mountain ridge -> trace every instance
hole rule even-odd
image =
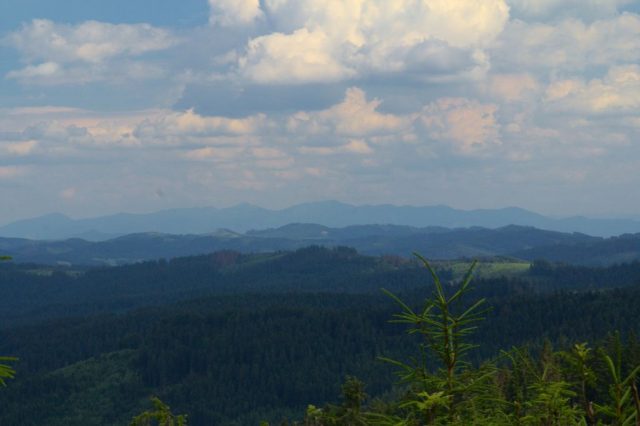
[[[0,252],[12,256],[16,262],[75,265],[116,265],[156,259],[196,255],[228,250],[243,253],[260,253],[296,250],[307,246],[351,247],[366,255],[391,255],[409,257],[415,250],[433,259],[448,260],[466,258],[508,257],[526,261],[541,259],[579,264],[603,265],[640,259],[640,234],[626,234],[618,237],[602,238],[579,233],[565,233],[526,226],[510,225],[494,229],[479,227],[458,228],[426,227],[420,228],[401,225],[357,225],[340,228],[334,228],[316,224],[292,223],[281,227],[248,231],[244,234],[225,229],[205,234],[176,234],[148,231],[129,234],[103,241],[92,242],[77,238],[62,240],[35,240],[0,237]]]
[[[120,213],[90,218],[75,219],[56,213],[15,221],[0,227],[0,236],[44,240],[60,240],[79,237],[94,241],[103,241],[122,235],[144,232],[158,232],[174,234],[206,234],[223,228],[241,233],[258,229],[275,228],[294,223],[312,223],[329,227],[343,227],[359,225],[394,225],[418,227],[437,227],[456,228],[477,226],[494,229],[509,225],[532,226],[541,229],[563,232],[576,232],[603,237],[640,232],[640,221],[631,219],[597,219],[578,216],[563,218],[552,218],[518,207],[508,207],[493,209],[462,210],[443,205],[418,206],[382,204],[376,205],[354,205],[331,200],[299,204],[277,210],[268,209],[245,203],[225,208],[207,207],[183,208],[162,210],[150,213]]]

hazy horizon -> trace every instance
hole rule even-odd
[[[550,219],[565,219],[579,217],[583,217],[591,219],[599,219],[640,220],[640,213],[609,213],[592,214],[579,212],[563,214],[555,214],[514,205],[510,205],[483,207],[456,207],[451,205],[440,203],[424,204],[392,203],[383,202],[379,203],[357,203],[332,199],[321,199],[323,200],[297,202],[290,204],[263,204],[244,201],[218,205],[212,204],[166,207],[132,210],[116,210],[93,214],[85,214],[81,211],[77,212],[70,212],[52,210],[39,213],[20,216],[10,219],[0,216],[0,227],[6,225],[24,220],[29,220],[51,215],[61,215],[74,220],[90,219],[121,214],[142,215],[152,214],[166,211],[186,209],[205,209],[212,208],[220,210],[228,209],[244,205],[249,205],[271,211],[279,211],[300,205],[322,203],[336,202],[358,207],[387,205],[395,207],[445,207],[460,211],[493,210],[518,209],[543,216]]]
[[[464,210],[518,207],[555,218],[572,216],[640,218],[640,111],[640,2],[628,0],[487,0],[482,2],[433,0],[388,2],[384,0],[226,0],[84,1],[6,0],[0,4],[0,182],[0,224],[56,212],[77,218],[206,206],[224,207],[246,202],[272,209],[327,199],[351,204],[445,205]]]
[[[587,219],[585,223],[578,225],[580,229],[572,229],[570,224],[567,229],[548,227],[563,232],[580,232],[592,235],[604,235],[615,236],[620,234],[640,232],[640,217],[631,215],[592,216],[577,214],[564,216],[560,215],[550,215],[516,206],[508,206],[488,208],[458,208],[444,204],[427,204],[419,205],[386,203],[374,204],[365,203],[357,204],[336,200],[321,200],[293,204],[279,207],[269,207],[253,203],[244,202],[223,206],[207,205],[171,208],[146,211],[120,211],[96,215],[80,215],[76,216],[54,211],[34,216],[30,216],[8,221],[0,220],[0,228],[14,224],[47,218],[46,224],[54,216],[61,216],[74,221],[88,221],[125,215],[144,217],[164,213],[187,211],[210,210],[217,212],[223,212],[239,208],[246,207],[263,210],[270,215],[277,214],[299,207],[303,207],[301,218],[308,214],[319,219],[313,220],[293,220],[279,225],[256,227],[255,229],[275,228],[289,224],[323,224],[322,213],[335,214],[343,206],[352,207],[360,210],[358,217],[362,217],[363,209],[373,209],[370,213],[379,214],[382,210],[388,214],[393,211],[397,213],[415,215],[415,212],[409,213],[414,209],[423,209],[430,214],[439,208],[450,209],[453,215],[487,212],[495,219],[500,215],[499,211],[508,211],[508,216],[515,219],[500,226],[512,225],[536,227],[540,229],[548,229],[543,225],[523,222],[522,217],[537,218],[551,223],[555,221]],[[432,223],[432,219],[424,217],[425,224],[421,225],[405,223],[402,219],[398,221],[390,220],[386,221],[372,220],[364,218],[341,225],[323,225],[340,228],[346,226],[375,224],[384,225],[404,225],[413,227],[430,226],[438,226],[452,229],[458,227],[486,227],[470,218],[470,223],[451,226],[437,222]],[[607,221],[614,226],[633,226],[619,233],[614,232],[590,230],[590,225],[598,227],[597,223],[602,220]],[[317,211],[313,211],[303,208],[311,205],[317,207]],[[199,215],[200,219],[205,219],[207,215]],[[335,203],[337,210],[332,208]],[[245,213],[252,210],[244,209]],[[180,220],[178,215],[174,220]],[[231,230],[242,232],[236,229]],[[402,210],[406,208],[411,210]]]
[[[68,214],[58,211],[51,211],[31,216],[27,216],[4,222],[0,221],[0,226],[2,226],[19,221],[28,220],[51,215],[61,215],[74,220],[92,219],[100,217],[117,215],[121,214],[142,215],[152,214],[166,211],[179,210],[213,209],[222,210],[248,205],[258,208],[273,211],[280,211],[302,205],[330,203],[337,203],[357,207],[377,207],[381,206],[404,207],[420,208],[439,207],[450,208],[457,211],[469,212],[487,210],[487,211],[498,210],[518,209],[543,216],[552,219],[561,219],[577,217],[584,217],[594,219],[622,219],[639,220],[638,215],[587,215],[581,214],[555,215],[510,205],[484,208],[459,208],[445,204],[405,204],[383,203],[352,203],[344,201],[329,199],[312,201],[272,207],[249,202],[242,202],[225,205],[199,205],[135,211],[115,211],[97,215]]]

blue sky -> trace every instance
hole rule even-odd
[[[96,1],[4,0],[0,9],[0,173],[0,222],[57,211],[77,217],[206,205],[225,206],[245,201],[275,208],[306,201],[333,199],[354,203],[445,204],[460,208],[489,208],[515,205],[553,215],[640,215],[640,146],[640,3],[636,0],[133,0]]]

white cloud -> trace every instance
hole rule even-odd
[[[203,115],[191,110],[179,112],[167,110],[140,111],[130,116],[101,114],[65,108],[43,108],[9,112],[15,122],[24,122],[22,131],[12,133],[19,137],[4,144],[5,159],[19,158],[22,163],[37,165],[61,161],[83,164],[101,151],[100,159],[107,164],[145,159],[142,164],[151,164],[147,158],[161,158],[157,166],[186,170],[212,164],[232,182],[236,173],[249,171],[253,173],[233,184],[243,188],[263,188],[267,181],[274,185],[278,182],[293,181],[309,176],[308,170],[315,170],[314,176],[343,176],[351,171],[361,170],[365,173],[378,173],[386,167],[401,167],[404,155],[420,158],[442,155],[485,155],[498,141],[499,127],[495,120],[495,106],[464,99],[444,99],[413,112],[398,114],[380,112],[382,100],[368,97],[364,90],[354,87],[347,90],[343,100],[324,110],[314,111],[305,110],[287,115],[257,114],[239,118]],[[60,195],[64,199],[72,199],[70,190],[67,197]],[[61,187],[76,187],[68,184]]]
[[[204,140],[211,144],[219,143],[226,144],[235,137],[241,137],[247,141],[251,138],[243,138],[267,129],[269,124],[265,115],[259,114],[243,118],[231,118],[215,116],[203,116],[191,110],[181,112],[168,111],[149,119],[144,120],[136,126],[133,132],[136,138],[144,142],[159,143],[182,144],[191,140]]]
[[[496,74],[488,77],[483,83],[483,88],[486,93],[503,101],[508,102],[522,101],[532,94],[536,94],[539,88],[539,84],[533,76],[529,74]]]
[[[361,88],[353,87],[346,90],[344,99],[329,108],[317,111],[300,111],[286,116],[259,114],[239,118],[200,115],[192,109],[180,112],[165,110],[142,111],[131,116],[96,116],[82,110],[46,108],[34,111],[26,110],[17,121],[24,121],[25,127],[16,133],[21,139],[5,144],[4,152],[16,156],[30,156],[36,152],[47,157],[83,157],[87,152],[98,149],[115,153],[122,148],[176,150],[187,160],[227,162],[234,161],[249,162],[259,167],[285,168],[298,153],[307,156],[348,155],[373,156],[401,147],[429,146],[438,141],[445,152],[457,155],[483,155],[500,142],[500,126],[496,118],[497,106],[463,98],[442,98],[406,115],[380,112],[382,100],[369,98]]]
[[[166,49],[176,42],[167,30],[156,28],[148,24],[115,24],[93,21],[89,21],[76,25],[65,25],[42,19],[37,19],[25,25],[18,31],[10,34],[5,38],[5,42],[19,50],[27,61],[50,61],[62,63],[78,61],[92,63],[99,63],[111,58],[119,56],[136,56],[149,52]]]
[[[103,65],[61,65],[49,62],[34,66],[28,66],[22,69],[11,71],[5,76],[10,79],[14,79],[24,84],[44,86],[73,85],[80,85],[98,82],[115,83],[133,83],[145,80],[161,79],[166,76],[165,70],[158,66],[138,61],[123,61],[119,63],[114,62]]]
[[[461,47],[480,46],[492,41],[500,32],[508,17],[508,8],[503,1],[495,0],[481,1],[477,0],[459,1],[437,0],[424,1],[406,0],[359,0],[347,2],[339,0],[264,0],[267,16],[275,22],[276,28],[289,32],[304,27],[311,29],[320,28],[332,38],[359,47],[372,43],[387,41],[394,43],[411,44],[429,39],[443,40],[454,46]]]
[[[211,12],[210,18],[210,22],[215,25],[227,26],[242,25],[246,25],[251,23],[262,16],[259,0],[208,0]]]
[[[409,123],[409,119],[391,114],[384,114],[377,111],[382,101],[375,99],[367,102],[365,91],[354,87],[347,90],[343,101],[325,110],[314,112],[299,112],[290,117],[287,124],[288,130],[292,133],[300,133],[308,135],[316,135],[333,134],[343,137],[355,137],[370,136],[382,134],[399,134]]]
[[[205,160],[228,161],[235,159],[244,152],[243,147],[205,147],[189,150],[184,153],[184,157],[190,160]]]
[[[520,19],[531,20],[555,20],[564,18],[569,16],[586,19],[599,19],[612,16],[616,14],[621,6],[631,3],[634,0],[507,0],[512,12],[512,16]]]
[[[12,71],[7,74],[7,78],[26,79],[48,78],[57,74],[62,70],[59,64],[54,62],[46,62],[36,65],[32,65],[28,66],[21,70],[16,71]]]
[[[339,81],[355,75],[355,71],[340,63],[338,59],[333,57],[331,43],[326,34],[321,31],[310,32],[305,27],[290,34],[274,33],[251,40],[248,45],[246,54],[239,59],[239,68],[242,75],[250,80],[260,83],[305,83],[310,81],[321,82]]]
[[[164,50],[174,45],[178,41],[169,31],[146,24],[115,24],[93,21],[89,21],[74,25],[65,25],[42,19],[36,19],[2,39],[2,43],[18,50],[27,66],[19,70],[10,71],[7,76],[27,83],[54,84],[83,83],[108,79],[112,73],[121,78],[134,79],[156,77],[163,73],[157,67],[130,59],[152,52]]]
[[[310,197],[361,197],[360,201],[415,202],[416,189],[405,183],[418,182],[419,190],[437,202],[457,201],[452,195],[462,188],[483,187],[489,199],[516,205],[500,192],[524,194],[520,200],[544,199],[556,181],[573,191],[580,185],[596,186],[606,178],[613,194],[616,180],[627,182],[626,195],[603,203],[591,196],[592,204],[634,203],[626,196],[640,182],[632,173],[640,166],[640,82],[640,18],[637,7],[623,0],[210,0],[209,25],[171,30],[144,24],[114,24],[92,21],[72,25],[34,19],[0,39],[1,46],[15,49],[18,55],[8,55],[0,115],[1,189],[33,205],[36,198],[53,207],[60,201],[61,189],[78,188],[78,193],[95,211],[113,205],[150,210],[177,195],[188,204],[207,204],[201,194],[210,194],[222,203],[248,200],[287,203]],[[574,196],[568,189],[547,205]],[[80,90],[60,89],[55,85],[87,85]],[[606,177],[595,178],[595,170],[610,170]],[[11,103],[32,106],[12,109]],[[154,202],[143,201],[148,192]]]
[[[14,142],[6,144],[3,148],[8,154],[16,156],[25,156],[31,154],[38,146],[38,142],[34,140],[27,140],[29,141]]]
[[[452,143],[458,153],[468,155],[481,153],[492,146],[500,145],[500,125],[496,118],[497,106],[493,104],[482,104],[477,101],[461,98],[443,98],[425,107],[421,114],[421,121],[431,138]]]
[[[14,122],[23,122],[22,130],[7,133],[0,147],[5,159],[38,163],[64,158],[82,162],[100,150],[104,159],[163,153],[186,162],[214,163],[218,166],[278,171],[280,178],[302,173],[305,168],[334,170],[382,170],[386,167],[413,167],[421,161],[466,157],[503,159],[508,162],[530,162],[540,158],[578,158],[603,157],[617,147],[628,145],[635,125],[636,135],[640,129],[636,111],[640,108],[640,71],[637,66],[611,68],[605,78],[590,80],[559,80],[548,86],[544,100],[537,108],[531,108],[521,89],[535,86],[528,75],[496,75],[493,86],[499,86],[498,94],[490,94],[494,100],[507,99],[503,104],[463,97],[442,97],[400,114],[382,112],[382,99],[368,97],[364,90],[354,87],[347,90],[342,100],[323,110],[303,110],[290,114],[257,114],[238,118],[202,115],[192,110],[179,112],[168,110],[141,111],[131,115],[96,114],[74,109],[52,108],[6,112]],[[603,127],[585,118],[584,112],[610,117],[612,112],[624,111],[626,116]],[[575,114],[576,118],[566,118],[566,114]]]
[[[580,79],[570,79],[557,81],[550,84],[546,91],[546,101],[552,109],[572,112],[578,114],[608,114],[612,112],[626,112],[637,115],[640,108],[640,66],[636,65],[612,66],[603,79],[594,79],[587,81]]]
[[[314,194],[329,198],[357,189],[364,196],[392,197],[409,181],[428,181],[425,191],[439,191],[441,195],[474,183],[475,187],[496,190],[496,182],[506,181],[502,190],[510,185],[551,185],[554,181],[570,187],[592,182],[592,169],[580,169],[577,162],[596,161],[603,163],[616,151],[633,149],[629,135],[620,129],[609,130],[590,122],[578,123],[573,119],[560,119],[553,123],[543,114],[558,115],[544,110],[519,108],[519,102],[528,103],[530,93],[539,93],[537,80],[526,74],[496,74],[489,82],[491,100],[444,96],[398,113],[385,112],[384,96],[374,97],[358,87],[349,88],[341,101],[321,110],[304,109],[294,113],[255,114],[237,118],[199,113],[195,111],[150,110],[126,114],[95,113],[69,108],[50,107],[4,110],[0,119],[22,124],[22,130],[5,135],[0,151],[4,160],[16,162],[0,172],[1,179],[17,178],[3,185],[10,186],[22,181],[37,182],[50,190],[49,196],[62,202],[78,199],[89,200],[96,182],[85,182],[78,188],[78,175],[105,175],[99,190],[120,201],[123,208],[141,203],[147,193],[154,201],[175,199],[174,193],[197,204],[203,192],[214,194],[217,200],[230,195],[237,201],[251,194],[261,193]],[[566,90],[557,79],[557,87],[548,89],[544,106],[557,108],[595,84],[588,79]],[[613,68],[601,81],[602,85],[619,85],[618,92],[629,91],[639,72],[635,67]],[[49,173],[56,164],[62,164],[71,171]],[[136,186],[123,194],[117,187],[128,184]],[[573,167],[563,169],[561,161],[572,161]],[[23,164],[39,172],[27,174]],[[51,182],[37,179],[43,175],[51,176]],[[157,197],[157,188],[163,188],[164,197]]]
[[[412,132],[415,117],[380,113],[378,109],[381,103],[379,99],[368,100],[363,90],[354,87],[347,90],[342,101],[324,110],[316,111],[302,111],[286,116],[260,114],[239,118],[201,115],[192,110],[181,112],[167,111],[152,118],[143,120],[135,126],[133,133],[136,141],[142,145],[161,145],[187,148],[182,158],[190,160],[224,162],[235,161],[250,162],[258,167],[268,167],[281,170],[292,164],[294,155],[324,156],[336,154],[361,155],[372,155],[381,137],[402,140],[403,134]]]
[[[292,83],[337,81],[373,73],[399,72],[408,69],[420,70],[427,76],[434,71],[467,72],[475,67],[486,69],[486,59],[482,52],[501,32],[508,18],[508,8],[503,0],[463,1],[433,0],[428,2],[411,0],[361,0],[346,2],[339,0],[265,0],[263,12],[273,26],[268,33],[252,39],[238,61],[241,74],[258,83]],[[415,57],[421,58],[424,63],[416,63]]]
[[[609,19],[596,21],[588,24],[576,19],[566,19],[554,24],[542,23],[529,23],[517,20],[510,22],[491,52],[491,56],[500,67],[507,70],[524,69],[530,73],[537,72],[584,72],[594,66],[609,66],[622,63],[637,63],[640,59],[640,16],[628,12]]]
[[[355,153],[360,154],[371,154],[375,151],[368,145],[366,141],[362,139],[351,139],[345,147],[346,151]]]

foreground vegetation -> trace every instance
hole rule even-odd
[[[310,404],[306,413],[304,425],[558,425],[640,425],[640,401],[637,380],[640,370],[639,347],[636,342],[625,350],[618,335],[611,337],[608,343],[593,350],[585,343],[575,343],[570,350],[553,352],[548,344],[536,355],[521,347],[502,352],[498,359],[474,367],[465,356],[475,347],[468,340],[483,317],[484,298],[467,305],[464,299],[469,291],[473,263],[459,287],[447,292],[431,265],[421,258],[425,266],[433,276],[435,287],[434,295],[426,300],[423,308],[417,312],[392,293],[387,293],[402,307],[402,313],[394,315],[394,321],[408,325],[408,332],[420,336],[419,353],[408,363],[390,359],[384,359],[400,369],[401,395],[387,400],[377,399],[368,406],[363,406],[366,396],[363,383],[350,377],[343,386],[343,404],[339,406],[330,405],[321,409]],[[630,351],[635,352],[631,358],[623,356]]]

